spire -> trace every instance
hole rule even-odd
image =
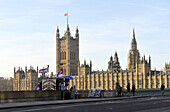
[[[113,61],[113,58],[111,54],[110,61]]]
[[[118,57],[117,52],[116,50],[114,58],[114,62],[118,62]]]
[[[14,75],[16,71],[16,70],[15,66],[14,69]]]
[[[133,27],[133,39],[135,39],[135,31]]]
[[[119,57],[117,55],[117,50],[115,53],[115,57]]]
[[[56,37],[59,38],[60,36],[59,31],[59,27],[57,25]]]
[[[86,65],[86,60],[84,60],[84,65]]]
[[[38,65],[37,67],[37,74],[38,72]]]
[[[149,64],[151,64],[151,58],[149,54]]]
[[[114,64],[113,69],[121,68],[120,65],[119,60],[118,62],[118,58],[117,51],[115,53],[114,60]]]
[[[79,33],[78,27],[77,25],[76,32],[77,33]]]
[[[92,65],[92,61],[90,59],[90,65]]]
[[[65,33],[65,37],[70,37],[70,31],[69,24],[67,24],[67,29]]]
[[[59,33],[59,27],[57,25],[57,33]]]
[[[133,37],[131,43],[131,49],[137,49],[137,43],[135,37],[135,31],[133,27]]]
[[[25,72],[27,72],[27,66],[25,66]]]
[[[77,25],[75,37],[78,38],[79,38],[79,32],[78,27]]]
[[[90,70],[91,68],[90,73],[92,70],[92,61],[90,59]]]

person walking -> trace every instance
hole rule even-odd
[[[118,97],[122,96],[121,95],[121,88],[119,84],[118,91]]]
[[[128,82],[127,89],[127,96],[131,95],[130,94],[130,84]]]
[[[163,83],[161,86],[162,95],[163,93],[164,95],[164,91],[165,87]]]
[[[119,84],[118,92],[118,96],[121,96],[122,88],[122,86],[121,88]]]
[[[135,84],[133,84],[132,88],[133,96],[135,96]]]

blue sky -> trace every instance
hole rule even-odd
[[[50,71],[55,72],[55,37],[56,27],[59,26],[60,32],[60,36],[63,36],[64,32],[66,29],[66,17],[63,16],[68,10],[69,16],[69,23],[71,31],[71,35],[74,36],[76,27],[79,26],[80,36],[80,62],[83,63],[85,58],[88,64],[92,59],[93,66],[93,70],[106,70],[109,59],[112,54],[114,57],[114,52],[117,51],[118,53],[120,64],[123,69],[127,69],[128,59],[128,54],[132,37],[132,30],[135,28],[137,43],[140,54],[148,59],[149,55],[151,56],[152,66],[153,70],[155,66],[159,70],[163,69],[166,62],[170,63],[170,1],[166,0],[123,0],[119,1],[115,0],[75,0],[0,0],[0,71],[0,76],[7,77],[13,77],[13,67],[23,67],[32,65],[34,67],[39,66],[39,68],[46,67],[46,65],[50,65]]]

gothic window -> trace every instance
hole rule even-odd
[[[75,52],[73,58],[75,61]]]
[[[72,61],[72,51],[70,54],[70,58]]]
[[[64,73],[62,74],[66,74],[66,70],[67,69],[63,68]]]
[[[163,85],[165,82],[165,80],[162,80]]]
[[[65,60],[66,58],[66,52],[61,52],[60,54],[60,58],[61,60]]]
[[[75,74],[75,69],[73,69],[73,74]]]
[[[64,52],[64,59],[66,59],[66,52]]]
[[[142,68],[139,68],[139,72],[142,72]]]
[[[70,58],[71,60],[75,60],[75,52],[71,52],[70,54]]]
[[[159,80],[157,78],[157,84],[159,84]]]
[[[142,80],[139,80],[139,85],[142,85]]]

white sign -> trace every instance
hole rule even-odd
[[[42,90],[56,90],[56,79],[42,79]]]

